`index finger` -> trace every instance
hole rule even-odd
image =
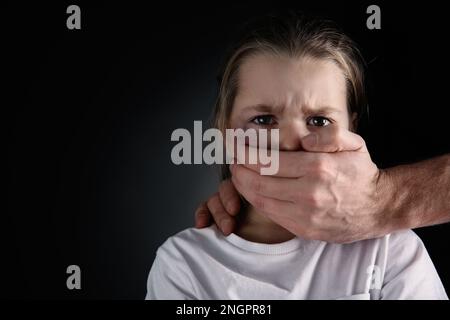
[[[310,172],[319,157],[324,157],[321,154],[301,151],[279,151],[278,156],[278,171],[272,176],[290,178],[294,178],[303,176]],[[255,164],[250,162],[248,156],[245,162],[238,163],[251,170],[261,174],[261,169],[269,166],[270,165],[260,163],[258,156],[258,160]],[[246,145],[245,150],[246,154],[252,153],[258,153],[259,149]],[[262,149],[262,152],[267,152],[269,149]]]

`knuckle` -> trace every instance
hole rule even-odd
[[[227,203],[227,208],[232,212],[237,212],[239,210],[239,206],[240,204],[238,200],[233,198],[234,199],[230,199]]]
[[[306,200],[310,206],[314,209],[318,209],[320,207],[321,201],[321,197],[319,191],[315,189],[312,189],[310,193],[307,195]],[[313,217],[314,215],[314,214],[310,216]]]
[[[326,155],[324,155],[320,157],[314,162],[312,173],[317,180],[321,181],[327,181],[330,177],[332,175],[333,167],[331,162]]]
[[[322,182],[325,181],[327,181],[330,176],[329,172],[327,170],[323,169],[318,171],[315,174],[317,179]]]
[[[311,215],[310,217],[311,231],[315,231],[314,230],[322,225],[323,225],[323,219],[320,213],[316,212],[312,214]]]

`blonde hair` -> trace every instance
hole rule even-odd
[[[355,43],[336,26],[332,21],[320,19],[296,13],[291,12],[285,15],[267,16],[253,21],[247,25],[242,38],[232,49],[219,78],[220,84],[218,96],[215,106],[213,126],[224,132],[227,127],[234,101],[238,91],[238,78],[239,68],[247,58],[260,53],[271,53],[280,55],[284,54],[294,58],[307,57],[332,61],[341,69],[346,80],[347,92],[347,105],[350,116],[355,113],[359,116],[366,103],[364,80],[364,61]],[[223,165],[222,172],[223,179],[229,177],[228,167]],[[358,119],[357,118],[352,128],[356,128]]]

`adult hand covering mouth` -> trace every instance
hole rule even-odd
[[[273,221],[296,235],[310,239],[332,240],[336,242],[350,242],[368,234],[373,230],[378,230],[384,223],[381,212],[375,211],[383,197],[378,197],[380,180],[382,173],[372,161],[363,139],[358,135],[349,131],[330,126],[319,133],[312,133],[303,139],[302,146],[305,151],[279,152],[279,170],[274,176],[260,175],[261,164],[234,164],[230,166],[232,174],[231,182],[227,180],[222,182],[219,192],[197,210],[197,227],[208,223],[210,211],[225,234],[232,232],[234,225],[233,217],[239,210],[240,206],[238,192],[257,209]]]
[[[420,162],[383,169],[378,169],[371,159],[364,140],[359,135],[343,129],[330,126],[307,136],[301,142],[303,151],[279,152],[279,171],[274,176],[264,176],[259,174],[260,164],[236,164],[231,166],[232,178],[221,183],[218,191],[196,209],[196,227],[201,228],[211,224],[211,216],[225,235],[231,234],[235,227],[235,218],[241,207],[239,193],[257,209],[273,221],[299,237],[337,243],[347,243],[381,236],[397,230],[427,226],[450,221],[449,193],[450,173],[450,158],[448,154]]]

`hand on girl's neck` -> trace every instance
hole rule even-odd
[[[254,242],[271,244],[280,243],[290,240],[296,236],[290,232],[255,210],[252,206],[248,206],[248,208],[238,215],[239,219],[237,225],[236,234],[246,240]]]

